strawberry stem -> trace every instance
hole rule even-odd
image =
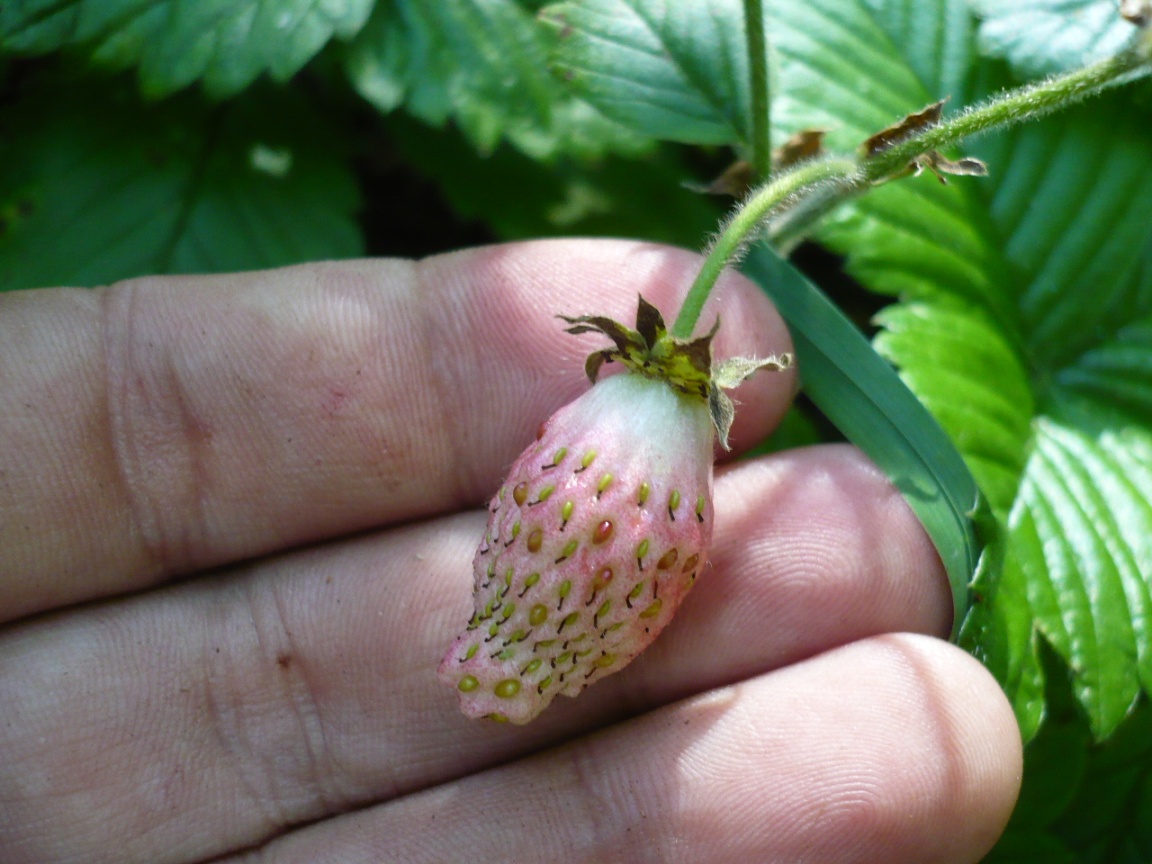
[[[915,158],[956,143],[971,135],[1043,115],[1068,106],[1096,93],[1152,74],[1152,28],[1142,28],[1132,46],[1120,54],[1072,72],[1012,90],[935,125],[924,127],[897,143],[871,155],[858,154],[856,158],[824,158],[803,163],[754,190],[724,223],[685,299],[671,331],[675,339],[690,339],[704,305],[722,271],[763,233],[776,247],[791,248],[803,238],[811,225],[837,205],[903,173]]]
[[[749,61],[749,70],[751,97],[752,164],[758,178],[762,181],[769,179],[771,171],[770,90],[767,59],[767,42],[765,32],[762,0],[744,0],[744,13]]]

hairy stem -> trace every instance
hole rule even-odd
[[[857,172],[855,161],[842,159],[809,162],[775,178],[754,192],[734,213],[717,237],[687,295],[672,329],[674,338],[685,339],[690,337],[709,294],[721,272],[741,251],[746,243],[760,228],[763,222],[772,215],[773,210],[793,202],[794,197],[830,181],[851,184]]]
[[[770,101],[767,55],[767,44],[765,31],[762,0],[744,0],[744,12],[750,75],[752,135],[752,164],[756,174],[762,180],[767,180],[771,171]]]
[[[792,244],[811,225],[837,205],[904,171],[916,157],[955,144],[966,137],[1017,122],[1033,119],[1072,104],[1098,92],[1152,74],[1152,30],[1145,30],[1136,48],[1082,69],[1004,93],[936,125],[919,130],[905,139],[877,153],[855,159],[825,159],[803,164],[763,185],[742,202],[723,227],[687,295],[671,332],[678,339],[690,338],[706,301],[721,272],[775,216],[790,214],[782,230]],[[780,233],[772,241],[781,242]]]

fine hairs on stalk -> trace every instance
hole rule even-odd
[[[803,214],[811,210],[822,212],[830,207],[847,200],[867,184],[862,171],[827,174],[799,186],[775,202],[768,201],[764,212],[756,218],[755,226],[739,232],[736,243],[726,256],[728,267],[740,264],[751,245],[763,238],[786,231],[786,226],[798,218],[804,223]],[[832,160],[816,158],[799,163],[785,172],[753,188],[729,211],[710,235],[703,251],[704,256],[711,256],[719,243],[726,239],[735,222],[744,214],[755,208],[757,199],[789,176]],[[784,223],[779,232],[775,227],[776,223]]]

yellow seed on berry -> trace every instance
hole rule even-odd
[[[667,551],[659,560],[657,563],[657,569],[666,570],[672,567],[677,562],[678,553],[676,548],[672,548]]]
[[[494,689],[495,695],[500,698],[509,699],[514,697],[520,692],[521,684],[519,680],[513,679],[506,679],[499,682]]]
[[[539,551],[542,546],[543,538],[543,531],[541,528],[537,528],[532,531],[527,540],[527,547],[530,552],[535,553]]]
[[[638,504],[642,506],[648,499],[651,490],[650,485],[646,482],[642,482],[639,487],[638,492]]]
[[[479,682],[477,678],[471,675],[466,675],[459,681],[458,688],[461,692],[469,692],[476,689],[479,685]]]
[[[699,562],[699,554],[692,554],[685,562],[681,571],[685,573],[689,572],[695,568]]]
[[[648,607],[641,612],[639,617],[644,618],[655,618],[659,613],[662,606],[662,600],[658,598],[651,603]]]
[[[513,499],[518,506],[522,506],[527,499],[528,491],[528,483],[522,481],[515,486],[513,492]]]
[[[548,610],[543,604],[536,604],[530,609],[529,616],[529,623],[533,626],[538,626],[546,621],[548,617]]]

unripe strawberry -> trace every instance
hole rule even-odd
[[[622,668],[654,640],[669,621],[705,565],[712,534],[712,488],[714,423],[725,445],[733,409],[719,387],[733,386],[757,368],[787,366],[789,357],[737,362],[723,382],[711,370],[710,345],[713,334],[685,344],[668,337],[659,313],[641,298],[636,331],[605,318],[567,319],[572,333],[599,331],[612,338],[617,347],[591,355],[586,368],[593,382],[603,362],[621,361],[630,371],[603,380],[543,424],[536,442],[520,455],[490,505],[487,531],[474,559],[474,614],[439,666],[439,678],[457,689],[465,715],[522,723],[530,721],[559,694],[574,696],[594,681]]]

